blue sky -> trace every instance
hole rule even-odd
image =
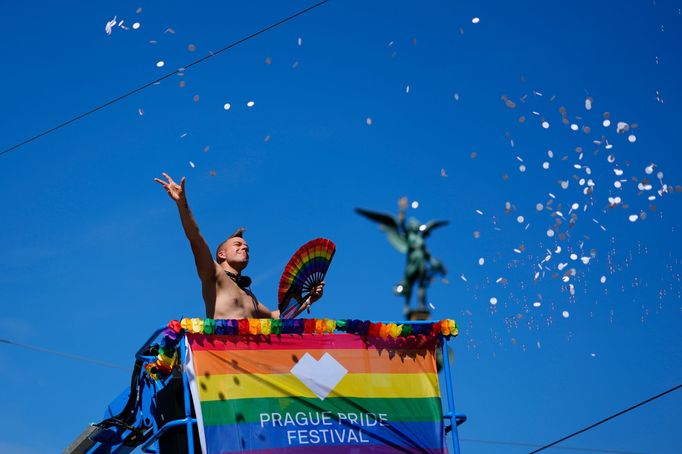
[[[198,281],[173,203],[153,180],[162,172],[187,177],[188,198],[205,237],[213,246],[244,224],[251,248],[254,291],[266,305],[274,306],[279,275],[291,253],[309,239],[324,235],[338,244],[323,300],[313,308],[315,317],[399,320],[403,304],[390,291],[402,274],[403,258],[373,225],[353,212],[354,206],[395,213],[399,196],[420,203],[408,212],[422,221],[447,218],[451,225],[434,232],[428,246],[449,270],[446,282],[435,282],[429,293],[434,318],[455,318],[460,326],[453,365],[457,409],[470,417],[460,431],[464,453],[527,452],[531,448],[490,442],[542,445],[676,385],[682,380],[680,257],[680,160],[682,4],[678,1],[584,2],[333,2],[45,137],[0,157],[3,192],[0,339],[102,360],[129,370],[135,350],[157,328],[173,318],[204,315]],[[304,2],[170,2],[164,4],[119,2],[25,3],[2,6],[2,150],[186,64],[309,5]],[[3,344],[0,350],[3,419],[0,430],[1,452],[36,453],[60,451],[89,423],[100,419],[106,405],[129,383],[129,372]],[[678,391],[569,441],[560,446],[622,452],[679,452],[682,394]],[[103,27],[113,17],[138,30],[115,27],[109,36]],[[619,121],[630,129],[618,134]],[[659,195],[663,183],[673,190]],[[595,187],[584,195],[589,178]]]

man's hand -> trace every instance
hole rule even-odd
[[[163,176],[167,181],[157,178],[154,179],[154,181],[162,185],[169,195],[174,201],[179,202],[185,200],[185,193],[184,189],[185,185],[185,177],[183,177],[178,185],[167,173],[162,173]]]
[[[325,283],[324,281],[317,286],[312,290],[309,296],[305,301],[302,307],[309,310],[311,305],[315,302],[319,300],[323,295]]]

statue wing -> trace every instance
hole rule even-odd
[[[425,238],[429,236],[431,231],[439,227],[444,226],[449,224],[449,221],[437,221],[433,220],[425,224],[425,228],[422,231],[422,236]]]
[[[359,214],[373,221],[378,223],[380,227],[387,235],[388,240],[395,249],[402,253],[406,253],[408,249],[408,245],[404,236],[400,234],[399,226],[397,221],[392,215],[356,208],[355,211]]]

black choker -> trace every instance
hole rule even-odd
[[[225,272],[240,288],[244,290],[249,288],[251,284],[251,278],[247,276],[237,275],[226,270],[225,271]]]

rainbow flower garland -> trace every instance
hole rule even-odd
[[[365,336],[369,339],[380,339],[384,341],[395,340],[394,348],[407,348],[411,343],[441,336],[447,338],[458,335],[458,328],[454,320],[446,319],[429,323],[405,323],[401,324],[364,321],[352,319],[343,320],[323,319],[258,319],[220,320],[196,318],[184,318],[180,321],[172,320],[164,331],[158,345],[159,351],[156,361],[148,363],[145,368],[149,376],[155,380],[162,380],[168,377],[179,360],[177,348],[184,333],[212,335],[268,335],[291,334],[331,334],[341,332]]]

